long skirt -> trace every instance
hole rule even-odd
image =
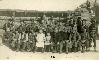
[[[44,49],[44,42],[40,41],[38,42],[36,42],[36,46],[39,47],[43,47]]]

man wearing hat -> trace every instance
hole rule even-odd
[[[60,45],[60,54],[62,52],[63,45],[66,47],[66,54],[68,54],[68,47],[70,46],[68,44],[69,44],[69,32],[67,31],[67,29],[63,29],[62,31],[60,31],[60,34],[62,34],[60,35],[60,41],[59,41],[60,42],[59,45]],[[64,30],[64,31],[63,30]]]
[[[58,36],[57,36],[59,44],[59,53],[62,53],[63,41],[64,41],[63,38],[63,30],[61,30],[61,26],[58,31]]]
[[[56,52],[57,50],[57,45],[59,45],[58,39],[59,41],[58,37],[59,39],[59,35],[58,28],[55,28],[53,36],[53,51],[51,52]]]
[[[70,34],[66,28],[64,31],[63,37],[64,35],[64,41],[66,48],[66,54],[68,54],[69,50],[69,42],[70,44],[69,38]]]

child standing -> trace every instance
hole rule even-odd
[[[50,51],[50,47],[51,41],[50,43],[51,38],[50,33],[47,33],[47,34],[45,42],[45,51],[50,52],[49,51]],[[48,49],[48,51],[46,50]]]

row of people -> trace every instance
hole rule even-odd
[[[23,31],[22,33],[17,32],[19,31],[5,33],[4,36],[5,41],[9,40],[9,44],[13,47],[17,48],[16,51],[20,51],[18,50],[25,51],[23,50],[30,51],[34,51],[34,53],[37,49],[37,47],[42,47],[42,50],[40,50],[44,52],[44,49],[45,51],[47,47],[49,49],[47,50],[54,52],[58,52],[62,53],[63,46],[65,46],[66,53],[71,52],[72,48],[74,52],[78,52],[76,51],[79,50],[83,52],[85,52],[85,48],[86,46],[86,51],[88,51],[90,47],[89,45],[90,45],[89,43],[90,41],[88,33],[86,32],[86,28],[82,34],[80,34],[74,30],[73,32],[69,33],[68,30],[62,31],[55,31],[51,34],[52,33],[47,33],[46,36],[42,30],[39,30],[39,34],[38,32],[32,32],[28,33]]]
[[[21,22],[21,25],[16,28],[15,29],[15,25],[10,23],[12,23],[11,21],[9,24],[5,24],[4,28],[5,30],[4,39],[6,42],[6,39],[9,40],[9,44],[13,47],[14,47],[18,48],[15,50],[20,51],[18,50],[25,51],[23,50],[32,51],[36,51],[37,49],[37,47],[42,47],[42,50],[40,51],[44,52],[44,49],[45,51],[47,47],[49,51],[56,52],[60,52],[60,53],[64,50],[62,50],[65,45],[65,47],[66,53],[71,52],[72,49],[75,52],[77,52],[77,50],[80,51],[85,52],[85,47],[87,52],[88,51],[89,51],[91,46],[91,42],[93,39],[93,38],[91,39],[92,36],[89,34],[89,30],[87,26],[85,25],[82,26],[79,22],[78,26],[77,23],[78,22],[73,22],[73,18],[72,20],[71,18],[70,23],[65,24],[61,22],[53,20],[52,19],[53,23],[49,24],[45,22],[50,22],[47,20],[42,20],[42,23],[36,22],[35,24],[34,22],[30,25],[26,24],[23,22]],[[95,41],[94,39],[94,47],[96,47],[96,42],[95,44],[96,39]],[[84,28],[82,30],[81,26],[82,27]],[[80,32],[76,31],[79,30],[80,30]]]

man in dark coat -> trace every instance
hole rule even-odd
[[[74,49],[75,54],[78,46],[77,45],[79,41],[81,38],[81,37],[78,32],[74,31],[70,34],[69,39],[71,41],[70,45],[72,46],[69,48],[74,48]]]
[[[63,31],[59,29],[58,33],[58,37],[56,38],[58,38],[58,42],[60,47],[59,46],[60,54],[62,52],[63,42]]]
[[[65,47],[66,45],[66,54],[68,54],[69,50],[69,41],[70,43],[69,39],[70,33],[69,34],[68,30],[65,30],[63,35],[64,41]]]
[[[57,45],[59,44],[58,39],[59,41],[58,37],[59,39],[59,33],[57,28],[55,28],[53,36],[53,48],[54,46],[53,52],[56,52],[57,50]]]

